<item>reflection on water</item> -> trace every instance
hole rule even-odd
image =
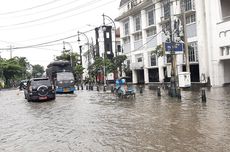
[[[142,95],[137,90],[136,99],[125,99],[121,100],[109,92],[84,91],[79,91],[74,95],[59,95],[55,101],[43,102],[32,102],[28,103],[23,97],[23,92],[18,92],[17,90],[5,91],[0,92],[0,151],[37,152],[89,151],[119,151],[124,152],[157,151],[206,152],[230,151],[230,89],[228,88],[213,88],[207,91],[207,103],[202,103],[200,97],[200,91],[182,91],[182,100],[174,99],[168,97],[167,90],[162,90],[162,96],[158,97],[155,90],[149,90],[146,86]]]

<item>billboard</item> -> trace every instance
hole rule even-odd
[[[165,53],[168,54],[170,54],[172,50],[175,54],[178,54],[183,53],[184,47],[184,43],[178,43],[174,42],[176,43],[166,42],[164,44]]]

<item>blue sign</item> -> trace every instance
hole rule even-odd
[[[171,53],[171,51],[175,52],[176,53],[183,53],[184,44],[182,43],[173,43],[173,47],[172,48],[172,43],[166,42],[164,45],[166,53],[169,54],[167,53]]]

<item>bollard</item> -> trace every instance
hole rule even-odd
[[[103,91],[106,91],[106,86],[104,84]]]
[[[202,102],[206,102],[206,96],[205,89],[203,87],[201,91],[202,91],[201,95],[202,93]]]
[[[91,89],[93,92],[93,86],[92,84]]]
[[[83,90],[83,85],[81,85],[81,90]]]
[[[157,89],[157,94],[159,98],[161,95],[161,88],[159,86]]]
[[[178,99],[181,99],[181,89],[179,87],[177,90],[177,95]]]
[[[143,92],[143,87],[141,85],[140,90],[141,95]]]
[[[77,90],[79,90],[79,85],[77,85]]]
[[[86,90],[88,90],[88,85],[86,85]]]
[[[99,91],[99,86],[97,86],[97,91]]]

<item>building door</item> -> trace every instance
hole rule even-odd
[[[191,78],[191,82],[200,82],[199,66],[199,64],[193,64],[191,65],[190,66]],[[186,67],[187,66],[183,66],[183,71],[185,71]]]
[[[159,73],[158,68],[154,68],[156,69],[150,69],[148,70],[149,74],[149,82],[159,82]]]
[[[136,70],[137,78],[137,83],[140,84],[144,84],[145,80],[144,82],[144,70],[142,69],[140,70]]]

